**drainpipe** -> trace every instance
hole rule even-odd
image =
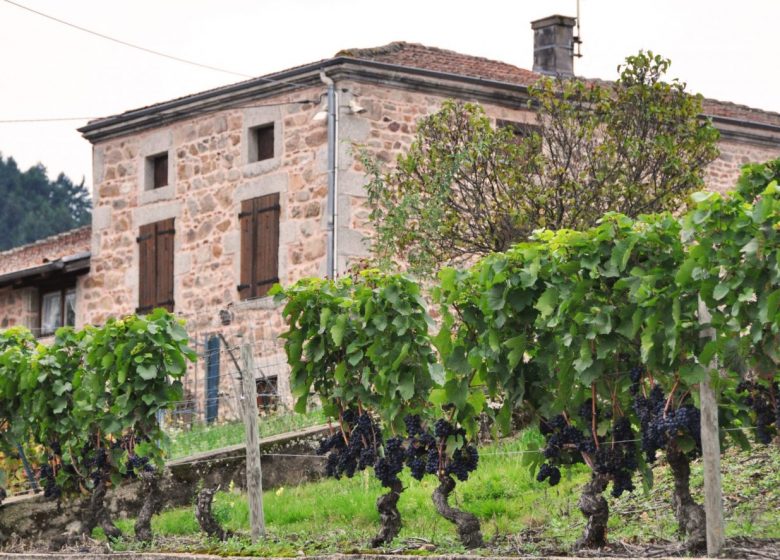
[[[328,167],[327,171],[328,181],[327,208],[327,241],[326,264],[326,274],[328,278],[335,278],[336,272],[337,248],[337,197],[338,147],[337,143],[338,135],[338,99],[334,81],[320,71],[320,80],[327,85],[327,129]]]

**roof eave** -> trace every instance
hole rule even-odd
[[[319,73],[326,70],[335,78],[363,78],[388,84],[395,83],[420,87],[435,82],[439,93],[463,93],[463,88],[455,84],[497,90],[505,95],[476,95],[487,100],[495,100],[499,98],[514,98],[516,103],[518,94],[525,100],[528,86],[518,84],[431,70],[347,57],[336,57],[287,71],[235,84],[93,121],[78,129],[86,139],[93,143],[217,110],[223,110],[250,100],[257,100],[296,91],[298,85],[311,86],[321,85]],[[295,85],[278,81],[289,81],[295,79]],[[468,91],[472,95],[478,92]]]
[[[354,79],[384,85],[394,85],[444,96],[463,96],[479,101],[517,107],[528,101],[528,86],[520,84],[413,67],[344,56],[333,58],[250,80],[93,121],[77,130],[92,143],[164,125],[172,122],[239,105],[248,101],[254,101],[296,91],[299,85],[313,87],[321,84],[319,73],[326,70],[333,79]],[[766,145],[777,146],[780,142],[780,126],[741,119],[706,114],[726,137],[738,138]],[[285,83],[295,79],[295,84]]]
[[[0,275],[0,288],[15,285],[29,285],[37,279],[48,279],[55,275],[65,276],[74,274],[85,273],[90,269],[91,254],[88,252],[65,257],[37,266],[15,271]]]

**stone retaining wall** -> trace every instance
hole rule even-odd
[[[170,462],[167,466],[167,472],[161,484],[161,493],[164,497],[164,506],[177,507],[191,505],[196,492],[201,486],[228,489],[231,485],[241,489],[246,488],[245,461],[245,445],[236,445]],[[283,486],[291,486],[318,479],[323,473],[324,461],[314,453],[318,440],[328,431],[327,427],[317,426],[290,433],[264,438],[260,442],[262,455],[263,488],[267,490]],[[59,503],[38,496],[7,501],[0,508],[0,543],[14,536],[29,541],[48,542],[52,539],[77,530],[83,504],[81,500]],[[106,504],[113,518],[135,518],[143,502],[143,496],[139,495],[140,483],[134,482],[109,491],[106,497]]]

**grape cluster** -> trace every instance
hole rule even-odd
[[[129,454],[127,461],[127,469],[125,477],[128,478],[134,478],[143,472],[152,472],[155,470],[148,457],[142,457],[135,454]]]
[[[370,415],[366,412],[361,413],[351,410],[346,410],[341,417],[342,429],[321,441],[317,450],[318,455],[328,454],[326,466],[326,475],[338,478],[345,476],[351,479],[357,471],[361,471],[377,463],[377,451],[383,444],[380,430]]]
[[[462,427],[456,427],[450,422],[444,419],[440,419],[435,422],[432,431],[423,427],[419,416],[407,416],[405,420],[407,435],[405,456],[407,465],[413,478],[420,480],[427,474],[453,476],[462,481],[468,480],[470,473],[477,469],[479,459],[478,449],[467,441],[466,432]],[[461,446],[454,451],[450,457],[446,454],[447,441],[451,436],[457,439]]]
[[[547,479],[550,486],[554,486],[558,484],[561,478],[561,474],[560,469],[556,466],[552,466],[548,463],[544,463],[540,468],[536,478],[538,482],[543,482]]]
[[[44,497],[51,499],[59,499],[62,493],[61,488],[57,485],[52,467],[48,464],[44,464],[40,469],[39,476],[39,483],[44,489]]]
[[[110,466],[108,460],[108,456],[105,448],[101,447],[96,449],[86,445],[82,453],[83,465],[89,472],[89,477],[94,487],[100,483],[108,479]]]
[[[654,462],[658,450],[664,449],[678,438],[683,437],[691,437],[695,444],[695,451],[700,452],[701,448],[700,428],[701,422],[700,411],[690,402],[675,408],[671,406],[667,407],[667,400],[660,386],[655,384],[647,397],[637,391],[634,396],[634,409],[640,421],[642,434],[641,446],[648,462]]]
[[[579,408],[578,415],[584,430],[578,428],[561,415],[548,419],[541,419],[540,430],[545,438],[546,444],[543,452],[546,462],[542,464],[537,475],[537,482],[547,481],[552,486],[558,485],[561,478],[559,466],[577,463],[583,460],[582,453],[591,457],[594,472],[605,475],[613,482],[612,493],[616,497],[634,489],[632,478],[638,467],[634,437],[630,422],[625,416],[619,416],[612,421],[611,429],[602,437],[594,436],[592,431],[594,407],[591,399],[586,399]],[[602,411],[596,406],[596,424],[601,416],[606,420],[612,420],[612,411]]]
[[[632,480],[633,474],[639,466],[636,456],[636,447],[633,442],[634,437],[629,420],[625,417],[618,417],[612,425],[612,434],[613,442],[606,442],[597,449],[593,460],[595,472],[606,475],[612,480],[613,484],[611,493],[615,497],[619,497],[625,492],[631,492],[635,488]]]
[[[390,488],[398,481],[398,474],[402,471],[404,466],[405,452],[403,446],[403,439],[399,437],[388,438],[384,446],[384,456],[377,459],[374,468],[375,476],[379,479],[383,486]]]
[[[477,468],[479,457],[476,447],[468,443],[465,430],[443,419],[439,419],[432,428],[424,426],[419,416],[408,415],[405,419],[406,437],[395,436],[383,441],[380,430],[368,413],[358,414],[348,409],[341,417],[343,430],[321,440],[317,452],[320,456],[327,454],[326,475],[338,478],[342,476],[352,477],[357,472],[373,466],[375,475],[384,487],[393,488],[399,481],[398,476],[406,466],[413,478],[420,480],[427,474],[453,476],[462,481],[467,480],[470,474]],[[460,446],[449,457],[446,451],[449,438],[459,440]]]
[[[546,444],[543,453],[546,459],[566,464],[579,461],[577,451],[589,452],[594,442],[586,437],[582,431],[566,422],[564,415],[559,415],[548,420],[543,418],[540,424],[541,433],[545,436]],[[588,417],[586,425],[590,426],[590,405],[588,405]]]
[[[743,403],[751,409],[756,430],[755,437],[760,443],[769,444],[774,436],[780,434],[780,407],[777,403],[777,399],[780,394],[780,388],[777,383],[769,384],[765,382],[755,381],[742,381],[737,387],[737,393],[744,394]]]
[[[636,395],[639,391],[641,382],[644,372],[644,368],[641,366],[634,366],[629,372],[629,378],[631,382],[631,394]]]

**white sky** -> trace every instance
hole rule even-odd
[[[531,69],[533,37],[529,21],[554,14],[575,15],[576,0],[396,0],[381,2],[366,0],[14,0],[31,8],[110,36],[183,58],[245,74],[259,75],[330,57],[343,48],[379,46],[395,40],[405,40],[499,60]],[[581,0],[582,58],[574,62],[577,75],[613,79],[624,57],[646,48],[672,59],[671,75],[687,82],[690,90],[711,97],[780,112],[777,27],[780,20],[780,0]],[[131,49],[56,23],[0,0],[0,120],[108,115],[238,81],[242,78],[176,62]],[[86,121],[47,123],[0,123],[0,153],[14,157],[23,169],[41,161],[52,177],[63,171],[77,183],[84,176],[91,187],[91,147],[75,130]]]

